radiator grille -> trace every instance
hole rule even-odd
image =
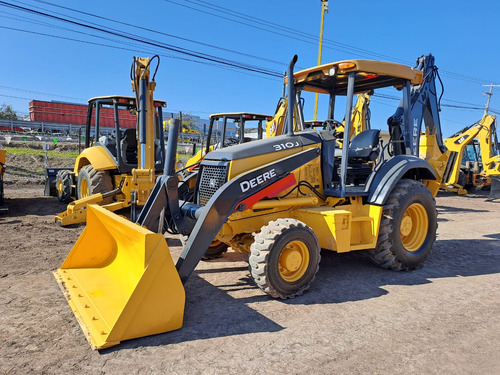
[[[203,165],[201,169],[201,175],[198,187],[198,205],[204,206],[220,187],[226,182],[227,178],[227,165]]]

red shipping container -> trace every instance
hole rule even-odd
[[[37,100],[33,100],[29,103],[30,121],[65,124],[80,125],[85,125],[87,116],[87,105],[79,104],[56,102],[50,102]],[[120,128],[136,128],[136,115],[132,114],[128,111],[124,109],[119,109],[119,118]],[[114,127],[114,113],[113,108],[102,108],[101,113],[101,127]],[[95,125],[95,112],[94,114],[92,124]]]

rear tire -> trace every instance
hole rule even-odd
[[[401,271],[416,269],[421,267],[431,252],[436,238],[437,224],[437,213],[434,199],[429,190],[421,183],[414,180],[402,179],[394,188],[384,206],[376,248],[365,251],[372,262],[383,268]]]
[[[223,256],[223,254],[227,252],[229,246],[226,244],[217,240],[214,240],[201,259],[206,260],[211,260],[219,258]]]
[[[72,201],[72,187],[73,181],[71,172],[68,170],[61,170],[57,172],[56,179],[56,195],[60,203],[68,203]]]
[[[87,197],[94,194],[101,193],[105,193],[113,190],[113,186],[112,181],[110,174],[106,171],[97,171],[90,164],[83,166],[78,175],[77,190],[77,198],[79,199]],[[112,196],[104,199],[98,204],[102,205],[110,203],[114,200]]]
[[[291,298],[300,295],[309,288],[314,279],[319,268],[319,263],[321,258],[318,240],[314,232],[306,224],[294,219],[278,219],[261,228],[261,232],[257,234],[250,248],[249,265],[252,277],[257,285],[266,293],[273,297],[282,299]]]
[[[461,186],[461,187],[465,189],[466,187],[466,177],[464,172],[463,171],[459,171],[459,174],[457,184]]]
[[[218,240],[214,239],[211,244],[210,246],[202,257],[202,260],[211,260],[219,258],[223,256],[227,251],[229,247],[228,245]],[[186,245],[189,237],[186,235],[180,235],[180,241],[183,247]]]

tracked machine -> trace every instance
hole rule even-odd
[[[210,151],[200,163],[193,193],[181,182],[174,169],[178,123],[170,128],[163,176],[159,177],[149,198],[135,223],[97,205],[88,205],[87,227],[55,275],[92,347],[99,349],[115,345],[124,340],[179,329],[183,320],[186,282],[209,247],[216,240],[248,255],[251,276],[257,286],[270,296],[284,299],[299,296],[309,288],[314,279],[320,263],[320,249],[341,253],[353,251],[362,252],[375,263],[386,269],[411,270],[420,267],[430,254],[436,237],[437,215],[433,196],[439,187],[434,170],[428,162],[418,157],[415,140],[410,99],[412,87],[424,84],[424,71],[402,65],[380,61],[352,60],[330,63],[294,73],[296,55],[290,63],[288,75],[288,95],[282,135]],[[351,117],[354,95],[393,87],[402,94],[402,112],[398,124],[392,123],[390,142],[382,147],[379,141],[380,129],[367,129],[338,147],[337,118],[345,118],[343,133],[351,134]],[[324,129],[305,129],[301,106],[296,106],[305,90],[327,95],[330,99]],[[187,241],[175,265],[163,235],[165,231],[187,235]],[[345,97],[345,107],[336,105],[338,97]],[[383,157],[385,147],[391,148],[391,157]]]

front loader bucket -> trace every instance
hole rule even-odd
[[[109,211],[96,205],[89,205],[87,209],[87,226],[60,268],[54,274],[93,349],[101,349],[115,345],[125,340],[175,330],[182,327],[185,301],[185,292],[165,240],[161,234],[156,234]]]
[[[500,199],[500,176],[490,176],[491,181],[490,192],[489,196],[487,200],[488,201],[492,201],[496,199]]]

